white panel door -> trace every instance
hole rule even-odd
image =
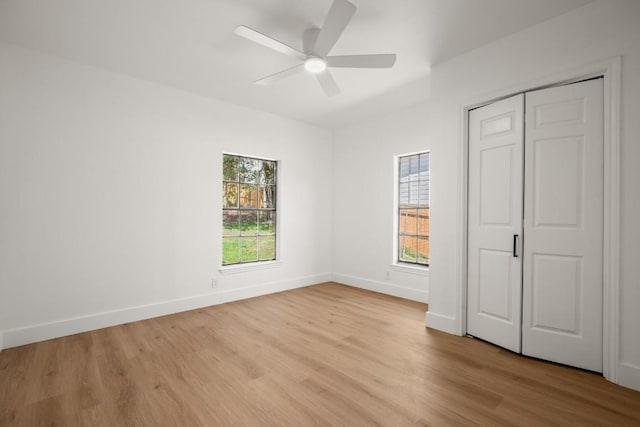
[[[468,271],[467,332],[472,335],[519,353],[521,347],[521,258],[514,256],[516,241],[513,236],[521,236],[522,219],[523,153],[523,115],[524,95],[518,95],[469,112],[469,167],[468,212]]]
[[[595,371],[602,372],[602,301],[603,283],[602,260],[603,235],[603,88],[601,79],[526,93],[524,221],[522,353],[527,355]]]

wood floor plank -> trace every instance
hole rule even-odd
[[[535,426],[591,425],[640,426],[640,393],[612,384],[597,374],[520,356],[478,340],[454,336],[424,328],[426,305],[332,283],[318,285],[109,328],[5,350],[0,353],[0,426],[68,425],[73,426],[446,426],[508,425]]]

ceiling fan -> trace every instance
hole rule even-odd
[[[235,30],[236,34],[261,45],[268,47],[283,54],[299,59],[301,63],[258,80],[254,83],[266,85],[304,70],[315,74],[318,81],[325,94],[329,96],[337,95],[340,91],[339,87],[327,68],[333,67],[352,68],[390,68],[395,64],[396,54],[347,55],[341,56],[327,56],[335,44],[356,11],[356,6],[346,0],[334,0],[321,28],[310,28],[303,33],[302,52],[286,44],[246,26],[238,26]]]

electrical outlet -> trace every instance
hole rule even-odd
[[[211,279],[211,286],[214,290],[215,289],[218,287],[218,279],[214,277],[214,278]]]
[[[386,281],[390,280],[390,271],[386,271],[385,276],[385,280],[388,280]]]

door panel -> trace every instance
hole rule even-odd
[[[582,261],[581,257],[533,254],[532,301],[532,329],[544,331],[561,332],[574,335],[580,335],[580,304],[582,289]],[[561,306],[563,310],[553,310],[554,306]],[[555,300],[554,305],[547,304],[551,300]]]
[[[585,174],[584,143],[584,137],[572,137],[568,138],[555,138],[533,141],[533,161],[535,178],[533,182],[533,207],[534,223],[536,228],[580,228],[582,224],[583,208],[582,198],[584,194],[583,178]]]
[[[478,299],[477,312],[483,316],[492,317],[498,320],[506,322],[510,322],[513,317],[511,302],[512,287],[511,279],[512,275],[511,268],[511,252],[485,249],[479,249]]]
[[[505,145],[501,146],[488,148],[480,150],[480,168],[479,172],[480,188],[480,224],[484,226],[508,226],[512,223],[511,198],[512,189],[511,186],[512,165],[513,149],[511,145]]]
[[[524,221],[522,353],[528,355],[595,371],[602,372],[602,311],[603,185],[603,94],[602,79],[584,82],[526,93]]]
[[[522,213],[523,117],[524,95],[519,95],[469,112],[469,118],[468,270],[468,290],[467,327],[468,333],[516,352],[520,352],[521,318],[521,268],[520,259],[513,256],[513,235],[521,235]]]

